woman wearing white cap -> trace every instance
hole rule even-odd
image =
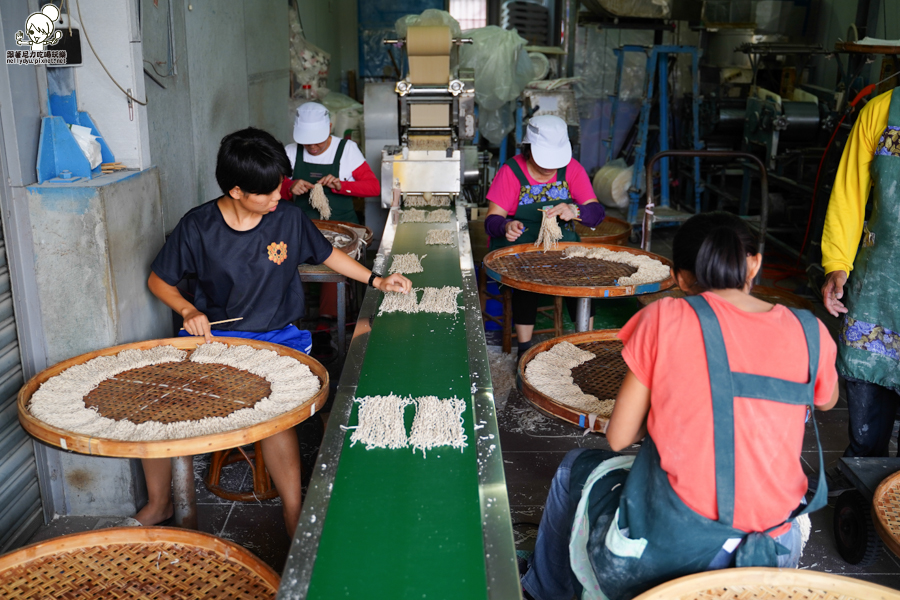
[[[321,183],[331,208],[331,220],[359,223],[353,205],[353,197],[380,196],[380,183],[369,167],[356,143],[351,140],[339,138],[330,134],[332,127],[328,110],[323,105],[316,103],[305,103],[298,108],[293,131],[294,144],[288,144],[285,148],[293,170],[292,177],[282,189],[282,197],[287,199],[292,196],[295,203],[312,219],[321,218],[317,210],[312,207],[309,200],[310,192],[316,183]]]
[[[563,222],[563,241],[579,241],[579,237],[572,226],[572,219],[579,218],[587,227],[596,227],[606,215],[603,207],[597,200],[585,169],[573,158],[566,123],[557,116],[543,115],[530,118],[523,141],[522,154],[514,157],[499,170],[486,196],[490,202],[485,228],[490,237],[492,250],[509,245],[534,242],[537,238],[543,216],[539,209],[545,209],[547,217],[559,217]],[[537,310],[538,294],[514,289],[513,294],[513,313],[520,355],[532,345],[531,341]],[[569,310],[574,319],[576,299],[571,299]]]

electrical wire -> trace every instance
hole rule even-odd
[[[133,96],[117,82],[105,65],[94,48],[85,27],[85,24],[80,12],[80,6],[77,0],[75,0],[75,4],[81,29],[92,52],[107,75],[120,91],[128,97],[132,101],[140,105],[145,106],[149,103],[147,100],[141,101]]]

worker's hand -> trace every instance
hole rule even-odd
[[[545,214],[546,214],[548,218],[557,216],[564,221],[570,221],[576,218],[577,214],[573,205],[566,203],[560,203],[546,210]]]
[[[195,308],[191,307],[190,309],[185,309],[183,314],[184,322],[183,327],[190,335],[197,336],[205,336],[207,344],[213,342],[210,323],[206,315]]]
[[[848,276],[846,272],[842,270],[836,270],[827,274],[825,282],[821,290],[824,305],[827,311],[834,317],[839,317],[839,313],[846,313],[849,311],[840,300],[843,296],[843,290],[847,280]]]
[[[525,230],[523,223],[517,220],[514,220],[507,223],[505,227],[506,231],[506,238],[509,242],[513,242],[517,240],[522,234]]]
[[[396,273],[384,278],[376,277],[372,285],[382,292],[401,292],[405,294],[410,292],[412,288],[412,283],[409,279],[398,273]]]
[[[341,191],[341,182],[338,178],[331,174],[328,174],[321,178],[318,183],[325,187],[329,187],[335,191]]]
[[[311,190],[315,185],[302,179],[297,179],[299,180],[295,180],[291,187],[291,191],[293,195],[301,195],[305,194]]]

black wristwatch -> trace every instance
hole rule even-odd
[[[379,278],[383,276],[379,274],[373,271],[372,271],[368,281],[368,286],[373,286],[374,280],[377,278]]]

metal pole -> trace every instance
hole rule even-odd
[[[337,283],[337,304],[338,308],[337,333],[338,357],[339,361],[343,361],[345,355],[346,341],[346,313],[347,291],[348,282],[346,280]]]
[[[591,298],[578,298],[576,318],[576,331],[581,332],[590,331],[590,314]]]
[[[752,154],[744,152],[734,151],[688,150],[668,150],[657,154],[649,161],[646,171],[646,190],[647,206],[652,208],[654,204],[652,175],[655,162],[660,159],[666,157],[730,158],[749,160],[757,166],[760,174],[761,202],[758,245],[760,254],[764,255],[767,231],[767,225],[769,209],[768,188],[768,177],[765,165],[759,158]],[[651,228],[645,210],[644,229],[643,234],[642,249],[649,251],[650,233]],[[756,279],[757,284],[761,275],[762,267]],[[666,181],[661,185],[667,185]]]
[[[192,456],[172,457],[172,476],[174,491],[174,499],[175,521],[177,526],[188,529],[197,530],[198,526],[196,507],[196,500],[194,483],[193,460]]]

